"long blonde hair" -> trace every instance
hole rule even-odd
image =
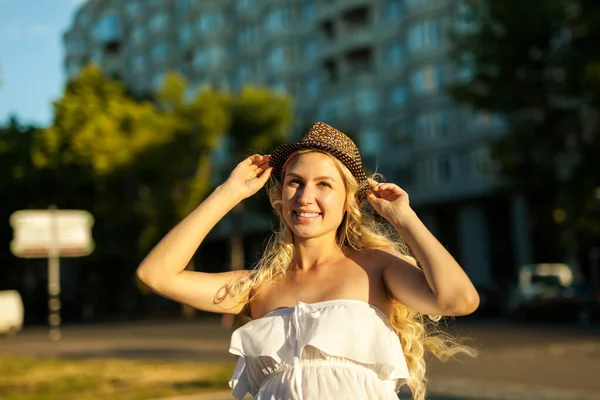
[[[400,339],[411,377],[407,382],[415,400],[424,400],[426,391],[426,372],[425,353],[430,352],[439,359],[444,361],[459,353],[465,353],[474,356],[476,352],[471,348],[462,344],[437,328],[440,317],[423,315],[392,299],[393,305],[391,313],[388,318],[390,324]],[[378,249],[392,251],[411,257],[410,249],[394,231],[386,224],[378,223],[375,216],[361,209],[367,204],[366,200],[360,200],[358,195],[359,184],[347,168],[338,160],[325,152],[311,149],[301,149],[289,156],[282,169],[283,176],[290,161],[298,155],[310,152],[318,152],[329,156],[334,162],[345,182],[346,192],[347,210],[337,232],[336,240],[339,248],[348,247],[359,251],[366,249]],[[269,198],[274,211],[279,217],[279,229],[274,232],[254,270],[241,279],[231,283],[226,291],[230,296],[243,299],[248,304],[256,298],[257,289],[284,277],[291,265],[294,254],[293,234],[282,215],[282,185],[273,181],[268,188]]]

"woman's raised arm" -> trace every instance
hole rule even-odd
[[[221,219],[241,201],[254,194],[263,187],[270,175],[272,169],[268,167],[269,156],[254,155],[239,163],[226,181],[213,192],[194,210],[165,236],[144,259],[137,269],[137,277],[148,288],[159,295],[204,311],[216,312],[239,313],[245,305],[237,299],[227,297],[221,302],[216,300],[228,283],[244,276],[249,271],[232,271],[220,273],[207,273],[184,270],[200,245],[210,231]]]

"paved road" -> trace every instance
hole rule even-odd
[[[571,327],[543,324],[531,325],[484,321],[468,321],[452,324],[448,329],[463,336],[471,336],[480,351],[479,357],[473,360],[464,358],[446,363],[430,362],[430,400],[516,400],[600,400],[600,328],[579,329]],[[63,327],[63,339],[58,342],[48,342],[45,328],[27,328],[18,337],[0,339],[0,353],[83,358],[110,357],[177,360],[186,361],[233,361],[233,356],[228,355],[229,332],[222,328],[217,319],[198,321],[162,321]],[[232,399],[226,395],[213,399]],[[201,399],[189,397],[184,400]],[[403,394],[402,399],[410,398]]]

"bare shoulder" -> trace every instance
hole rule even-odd
[[[390,266],[394,267],[400,265],[417,267],[418,265],[417,260],[410,255],[405,254],[393,249],[380,249],[377,248],[373,249],[366,249],[359,252],[361,258],[365,259],[365,264],[382,271],[382,272]]]

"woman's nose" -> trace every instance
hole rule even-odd
[[[299,191],[298,196],[298,202],[301,204],[310,204],[314,202],[314,194],[312,189],[306,186],[305,186]]]

